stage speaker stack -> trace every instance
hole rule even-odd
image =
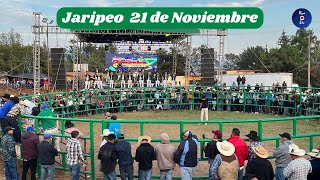
[[[53,88],[55,85],[55,89],[58,90],[66,90],[66,79],[65,60],[65,48],[51,48],[51,81]]]
[[[203,86],[214,86],[214,75],[215,77],[214,68],[214,49],[212,48],[201,48],[201,77],[202,75],[201,84]]]

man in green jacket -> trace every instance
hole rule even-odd
[[[51,119],[41,119],[41,117],[51,118],[55,118],[56,117],[54,113],[50,110],[48,105],[44,104],[40,113],[38,114],[39,120],[41,123],[41,125],[43,133],[48,134],[60,134],[56,121],[57,120]],[[55,137],[54,139],[54,143],[57,150],[60,151],[60,142],[61,138],[59,137]]]

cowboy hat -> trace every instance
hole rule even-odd
[[[29,107],[30,105],[30,101],[26,99],[22,102],[23,105]]]
[[[319,150],[315,149],[312,149],[312,152],[306,154],[312,157],[320,158],[320,154]]]
[[[250,133],[246,135],[244,135],[251,139],[257,141],[261,140],[260,139],[259,136],[258,136],[256,131],[250,131]]]
[[[295,144],[291,144],[290,146],[289,144],[289,154],[291,155],[300,156],[304,156],[306,152],[304,151],[306,150],[301,149],[296,145]]]
[[[107,136],[111,134],[114,134],[114,132],[110,132],[110,130],[108,129],[104,129],[103,132],[103,134],[101,134],[101,137],[103,137]]]
[[[261,146],[256,146],[258,147],[254,147],[253,150],[258,157],[259,155],[259,157],[264,159],[267,158],[268,158],[269,154],[269,153],[266,149],[265,147]]]
[[[1,97],[8,99],[10,98],[10,95],[9,94],[5,94]]]
[[[217,142],[217,147],[220,153],[225,156],[232,156],[230,155],[234,154],[235,150],[235,148],[233,144],[229,142],[225,141],[221,142]]]
[[[151,141],[151,137],[149,136],[140,136],[138,139],[138,144],[140,145],[143,140],[147,140],[149,144]]]

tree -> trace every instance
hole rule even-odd
[[[280,47],[284,47],[290,45],[291,40],[284,30],[283,31],[279,39],[278,40],[278,44]]]
[[[238,55],[231,53],[227,53],[229,54],[225,54],[225,59],[224,64],[225,68],[229,70],[233,70],[237,68],[237,63],[239,60],[239,55]]]
[[[263,58],[265,56],[262,56],[266,53],[266,49],[260,46],[255,46],[257,47],[249,47],[245,50],[239,56],[239,60],[237,63],[237,67],[240,69],[244,70],[253,69],[253,65],[254,66],[257,68],[262,68],[263,66],[260,62]]]

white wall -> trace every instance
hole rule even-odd
[[[278,81],[281,86],[284,80],[285,81],[286,81],[288,87],[291,87],[293,82],[293,77],[292,73],[257,73],[253,74],[244,74],[245,78],[246,76],[246,85],[249,84],[251,85],[249,86],[255,86],[257,82],[260,85],[262,82],[264,86],[272,86],[273,82],[274,83],[276,84]],[[234,81],[237,84],[236,78],[237,80],[238,74],[223,74],[222,77],[222,82],[226,81],[227,86],[231,86]],[[243,75],[240,75],[241,78]]]

